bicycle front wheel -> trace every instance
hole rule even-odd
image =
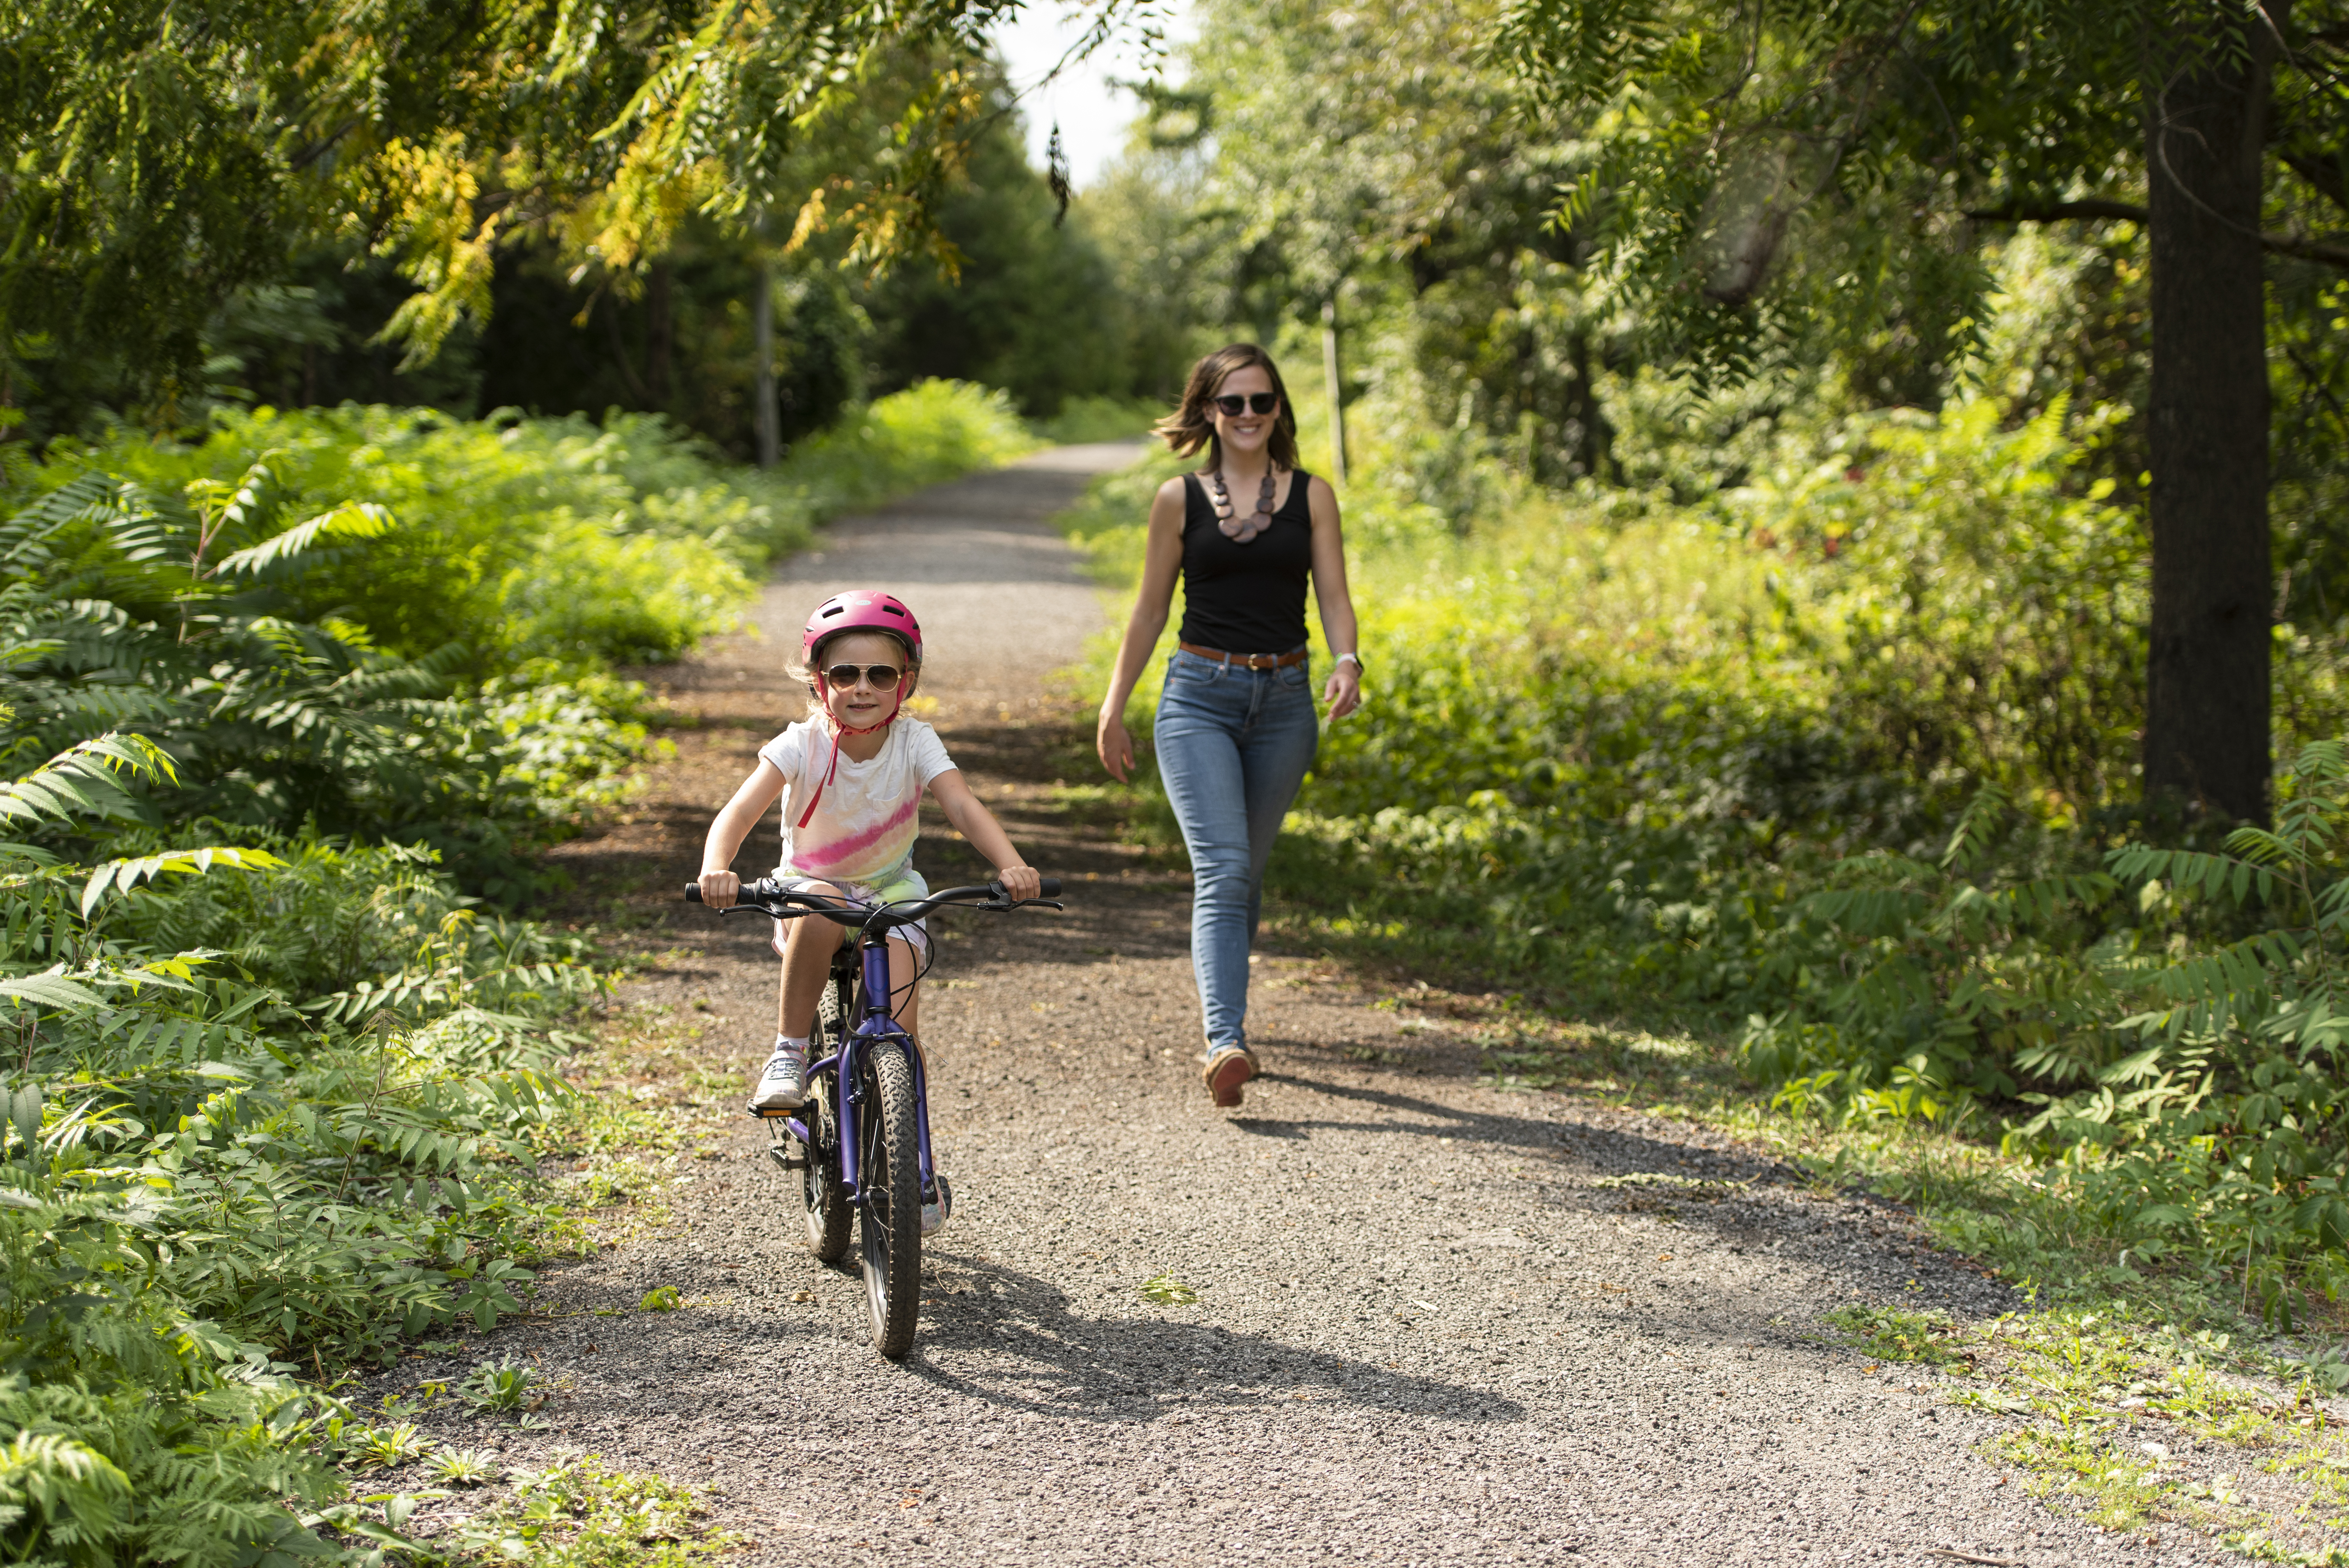
[[[864,1054],[864,1097],[860,1110],[860,1175],[866,1193],[860,1223],[864,1274],[874,1346],[885,1357],[900,1358],[911,1348],[916,1331],[919,1304],[920,1203],[916,1097],[912,1071],[900,1040],[875,1041]]]

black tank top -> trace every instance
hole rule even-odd
[[[1185,500],[1183,562],[1185,604],[1179,639],[1231,655],[1283,654],[1306,645],[1305,599],[1311,568],[1309,473],[1294,470],[1288,496],[1264,531],[1245,545],[1224,535],[1203,480],[1197,475],[1184,475]]]

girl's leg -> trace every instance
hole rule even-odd
[[[806,916],[779,923],[774,944],[781,950],[782,964],[778,1012],[778,1031],[773,1048],[752,1091],[752,1109],[764,1112],[790,1109],[804,1103],[808,1046],[831,956],[839,944],[841,927],[823,916]],[[805,882],[799,891],[831,894],[837,891],[826,882]]]
[[[782,923],[782,965],[779,1007],[778,1034],[794,1039],[806,1039],[812,1031],[822,990],[828,978],[831,958],[843,939],[843,928],[823,915],[811,915]],[[839,896],[839,890],[828,882],[808,882],[798,884],[798,891],[821,895]]]
[[[915,1037],[918,1053],[918,985],[916,978],[922,969],[921,956],[909,940],[893,936],[889,942],[892,1016],[907,1035]]]
[[[1237,738],[1248,705],[1247,675],[1178,654],[1166,681],[1154,729],[1154,745],[1162,779],[1189,852],[1195,878],[1192,947],[1208,1055],[1223,1047],[1244,1047],[1247,975],[1249,851],[1245,789]]]
[[[1318,749],[1319,724],[1308,665],[1299,665],[1258,677],[1256,706],[1239,741],[1249,859],[1247,929],[1252,942],[1259,923],[1264,875],[1274,841]]]

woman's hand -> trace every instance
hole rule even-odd
[[[1325,683],[1323,699],[1329,706],[1330,720],[1340,719],[1357,708],[1361,702],[1361,675],[1359,666],[1351,659],[1336,664]]]
[[[702,871],[698,880],[702,902],[706,906],[719,909],[730,907],[736,902],[740,887],[740,878],[731,871],[719,869]]]
[[[1121,783],[1126,782],[1135,765],[1134,748],[1120,713],[1105,710],[1100,716],[1097,727],[1097,752],[1106,770]]]
[[[1035,899],[1040,896],[1041,874],[1032,868],[1023,864],[998,867],[998,879],[1013,900]]]

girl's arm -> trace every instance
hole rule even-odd
[[[1097,752],[1110,774],[1123,783],[1134,767],[1133,747],[1123,722],[1124,707],[1167,623],[1174,589],[1182,571],[1185,480],[1175,477],[1163,485],[1154,499],[1149,515],[1145,562],[1137,598],[1119,648],[1111,686],[1102,704],[1097,727]]]
[[[1309,485],[1309,502],[1311,520],[1311,576],[1326,640],[1334,656],[1358,653],[1358,626],[1347,583],[1340,516],[1334,490],[1317,476]],[[1334,664],[1322,693],[1333,721],[1356,709],[1361,700],[1361,670],[1359,663],[1351,659]]]
[[[740,846],[766,810],[781,794],[786,781],[783,774],[763,758],[714,820],[706,841],[699,882],[704,903],[713,908],[730,907],[740,892],[740,880],[730,868]]]
[[[951,824],[996,867],[1006,891],[1015,899],[1037,898],[1040,893],[1040,874],[1024,863],[995,818],[969,789],[957,769],[936,775],[929,788]]]

